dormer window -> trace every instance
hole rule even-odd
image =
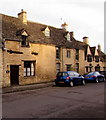
[[[27,39],[29,35],[24,28],[16,32],[16,35],[19,36],[20,36],[21,40],[21,46],[24,47],[28,47],[29,45],[29,43]]]
[[[50,37],[50,28],[49,30],[48,25],[45,30],[42,32],[44,33],[46,37]]]
[[[99,62],[99,56],[95,56],[95,62]]]
[[[25,47],[29,46],[29,42],[27,40],[27,36],[22,35],[22,40],[21,45]]]
[[[92,55],[87,55],[87,62],[92,62]]]
[[[68,33],[67,33],[66,38],[70,43],[70,34]]]

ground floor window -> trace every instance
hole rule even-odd
[[[60,63],[56,63],[56,73],[60,72]]]
[[[67,64],[66,67],[66,71],[71,71],[71,64]]]
[[[35,76],[35,62],[31,61],[24,61],[24,76]]]
[[[95,65],[95,71],[100,71],[100,68],[99,63],[96,67]]]
[[[104,71],[106,71],[106,67],[103,67]]]
[[[91,72],[92,72],[92,68],[93,68],[92,64],[88,64],[90,65],[85,67],[86,70],[85,71],[86,73]]]

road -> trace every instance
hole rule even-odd
[[[3,94],[3,105],[2,103],[3,109],[3,118],[104,118],[104,83],[102,82],[100,83],[89,83],[85,85],[81,85],[73,87],[66,87],[62,86],[58,87],[56,86],[39,89],[17,92],[5,94]]]

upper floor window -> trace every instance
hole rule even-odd
[[[29,43],[27,39],[29,35],[25,29],[24,28],[18,31],[16,31],[16,35],[19,36],[20,36],[21,41],[21,45],[22,47],[26,47],[29,46]]]
[[[71,54],[69,49],[68,51],[67,49],[67,58],[70,58],[70,54]]]
[[[60,59],[60,48],[58,46],[56,49],[56,58],[59,59]]]
[[[70,42],[70,33],[67,33],[66,37],[69,42]]]
[[[44,33],[46,37],[50,37],[50,30],[48,26],[43,30],[43,34]]]
[[[92,55],[88,55],[87,58],[87,62],[92,62]]]
[[[22,40],[21,45],[26,47],[29,46],[29,42],[27,40],[27,36],[22,35]]]
[[[95,62],[99,62],[99,56],[95,56]]]
[[[24,76],[35,76],[35,62],[31,61],[24,61]]]
[[[79,60],[79,49],[76,49],[76,60]]]

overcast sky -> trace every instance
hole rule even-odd
[[[50,25],[55,27],[60,28],[62,23],[67,22],[69,26],[68,27],[69,32],[74,31],[74,36],[77,40],[82,41],[82,38],[85,36],[89,37],[89,40],[90,46],[96,46],[100,43],[102,47],[102,51],[104,51],[104,0],[0,0],[0,13],[8,15],[17,17],[17,14],[23,9],[27,12],[27,16],[28,20],[41,23],[43,24]]]

